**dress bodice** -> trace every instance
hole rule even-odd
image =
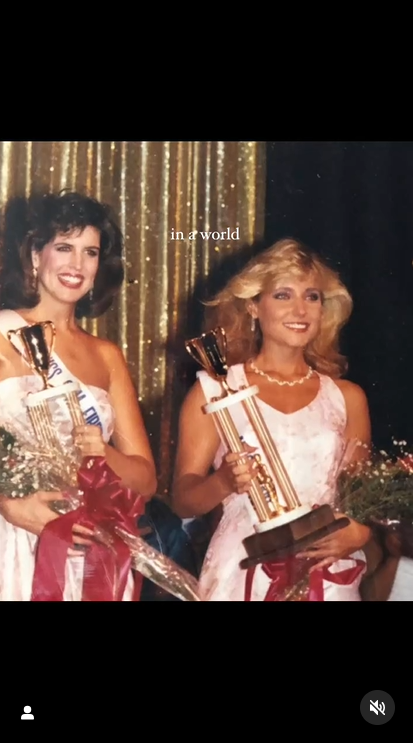
[[[0,381],[0,426],[7,430],[20,440],[29,444],[34,441],[34,434],[30,422],[25,401],[28,394],[42,390],[42,380],[34,373],[28,375],[13,377]],[[113,432],[114,424],[114,411],[108,393],[99,387],[87,386],[87,388],[92,395],[99,409],[99,415],[102,426],[103,439],[108,442]],[[53,400],[50,406],[53,421],[62,444],[71,439],[71,433],[73,425],[64,400]]]
[[[293,413],[285,414],[268,405],[257,397],[257,403],[296,491],[302,504],[320,505],[326,503],[332,503],[335,493],[335,484],[339,466],[344,453],[345,443],[344,435],[347,418],[345,402],[342,392],[330,377],[323,375],[319,375],[320,380],[319,391],[311,403]],[[247,444],[257,448],[265,463],[266,459],[260,447],[259,441],[241,403],[229,408],[239,433]],[[244,385],[249,386],[243,364],[238,364],[229,368],[228,381],[230,387],[237,390]],[[204,372],[199,372],[198,376],[208,403],[213,397],[222,395],[219,384]],[[248,497],[235,494],[223,501],[225,511],[248,507],[249,501]],[[216,453],[213,467],[218,468],[227,450],[222,442]],[[280,503],[285,503],[280,495]]]

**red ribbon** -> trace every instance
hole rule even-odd
[[[131,567],[131,557],[129,549],[120,537],[116,535],[113,529],[115,525],[121,527],[135,535],[140,535],[136,525],[138,517],[144,513],[144,500],[141,496],[122,486],[119,478],[110,468],[103,457],[86,458],[78,474],[79,489],[84,493],[82,505],[77,509],[48,523],[39,537],[32,589],[31,601],[63,601],[65,586],[65,575],[68,549],[73,547],[73,526],[77,524],[92,530],[98,527],[109,533],[112,540],[111,547],[95,542],[85,550],[84,569],[82,601],[122,601]],[[143,578],[142,574],[134,572],[134,602],[139,600]]]
[[[413,474],[413,455],[411,454],[407,454],[406,456],[402,458],[398,458],[398,463],[401,467],[403,469],[409,473],[409,474]]]
[[[353,567],[337,572],[333,572],[327,567],[313,571],[310,575],[309,597],[308,601],[323,601],[324,597],[323,580],[327,581],[336,585],[350,585],[355,581],[357,577],[361,575],[366,567],[366,563],[362,560],[355,560],[355,564]]]
[[[284,590],[291,588],[303,579],[311,566],[315,564],[316,560],[302,560],[292,555],[282,560],[274,562],[263,563],[261,566],[265,574],[270,578],[271,582],[266,595],[263,601],[281,601]],[[318,569],[309,574],[309,583],[306,597],[303,601],[324,601],[324,589],[323,582],[327,581],[337,585],[351,585],[356,578],[364,571],[366,563],[361,560],[355,560],[355,566],[339,572],[331,572],[329,566]],[[253,580],[256,567],[247,569],[244,600],[251,601]],[[313,504],[312,510],[319,508],[319,504]]]
[[[285,590],[293,586],[303,579],[310,566],[308,561],[301,560],[294,556],[290,556],[284,560],[276,562],[265,563],[261,566],[266,575],[270,578],[271,582],[266,595],[263,601],[280,601]],[[365,567],[365,562],[361,560],[355,560],[356,564],[351,568],[337,572],[331,572],[329,567],[320,568],[309,574],[309,587],[305,601],[324,601],[324,591],[323,582],[328,581],[337,585],[351,585],[356,578],[362,573]],[[251,601],[252,587],[256,566],[247,570],[245,590],[245,601]]]

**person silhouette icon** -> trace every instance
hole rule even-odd
[[[31,715],[31,707],[29,706],[25,706],[24,709],[24,713],[21,717],[21,720],[34,720],[34,717],[32,713]]]

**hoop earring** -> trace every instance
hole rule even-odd
[[[34,267],[33,266],[32,273],[32,287],[35,292],[37,292],[38,286],[38,272],[36,268]]]

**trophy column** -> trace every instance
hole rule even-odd
[[[61,448],[52,416],[50,408],[48,403],[63,397],[66,404],[74,427],[84,424],[83,414],[78,401],[78,396],[79,386],[75,383],[69,383],[59,387],[52,388],[28,395],[26,403],[30,420],[37,438],[45,447],[54,448]]]
[[[334,512],[328,504],[314,509],[309,505],[302,505],[294,488],[257,403],[256,396],[260,389],[256,386],[244,387],[237,391],[230,389],[227,379],[228,371],[226,360],[226,335],[221,327],[186,342],[186,350],[207,372],[212,378],[220,383],[223,396],[214,398],[203,408],[205,413],[213,415],[216,426],[229,450],[236,453],[246,451],[229,411],[233,405],[241,404],[247,414],[265,457],[265,465],[259,456],[255,455],[257,473],[247,490],[258,518],[254,528],[255,533],[242,541],[248,557],[241,563],[241,567],[246,568],[259,563],[281,558],[300,551],[313,542],[350,524],[347,518],[335,519]],[[280,504],[277,492],[282,495],[285,505]]]
[[[78,397],[81,387],[75,382],[71,382],[57,386],[52,386],[48,381],[51,354],[53,350],[56,332],[54,324],[50,321],[40,323],[36,323],[8,332],[8,337],[14,348],[19,351],[34,373],[40,377],[43,383],[43,389],[38,392],[28,394],[26,401],[28,415],[36,437],[43,447],[64,453],[61,445],[50,405],[56,401],[63,401],[67,408],[73,427],[84,424],[84,419]],[[46,330],[51,330],[51,340],[47,343]],[[13,342],[15,336],[19,342],[19,349]],[[73,474],[73,483],[77,478],[74,469]]]

